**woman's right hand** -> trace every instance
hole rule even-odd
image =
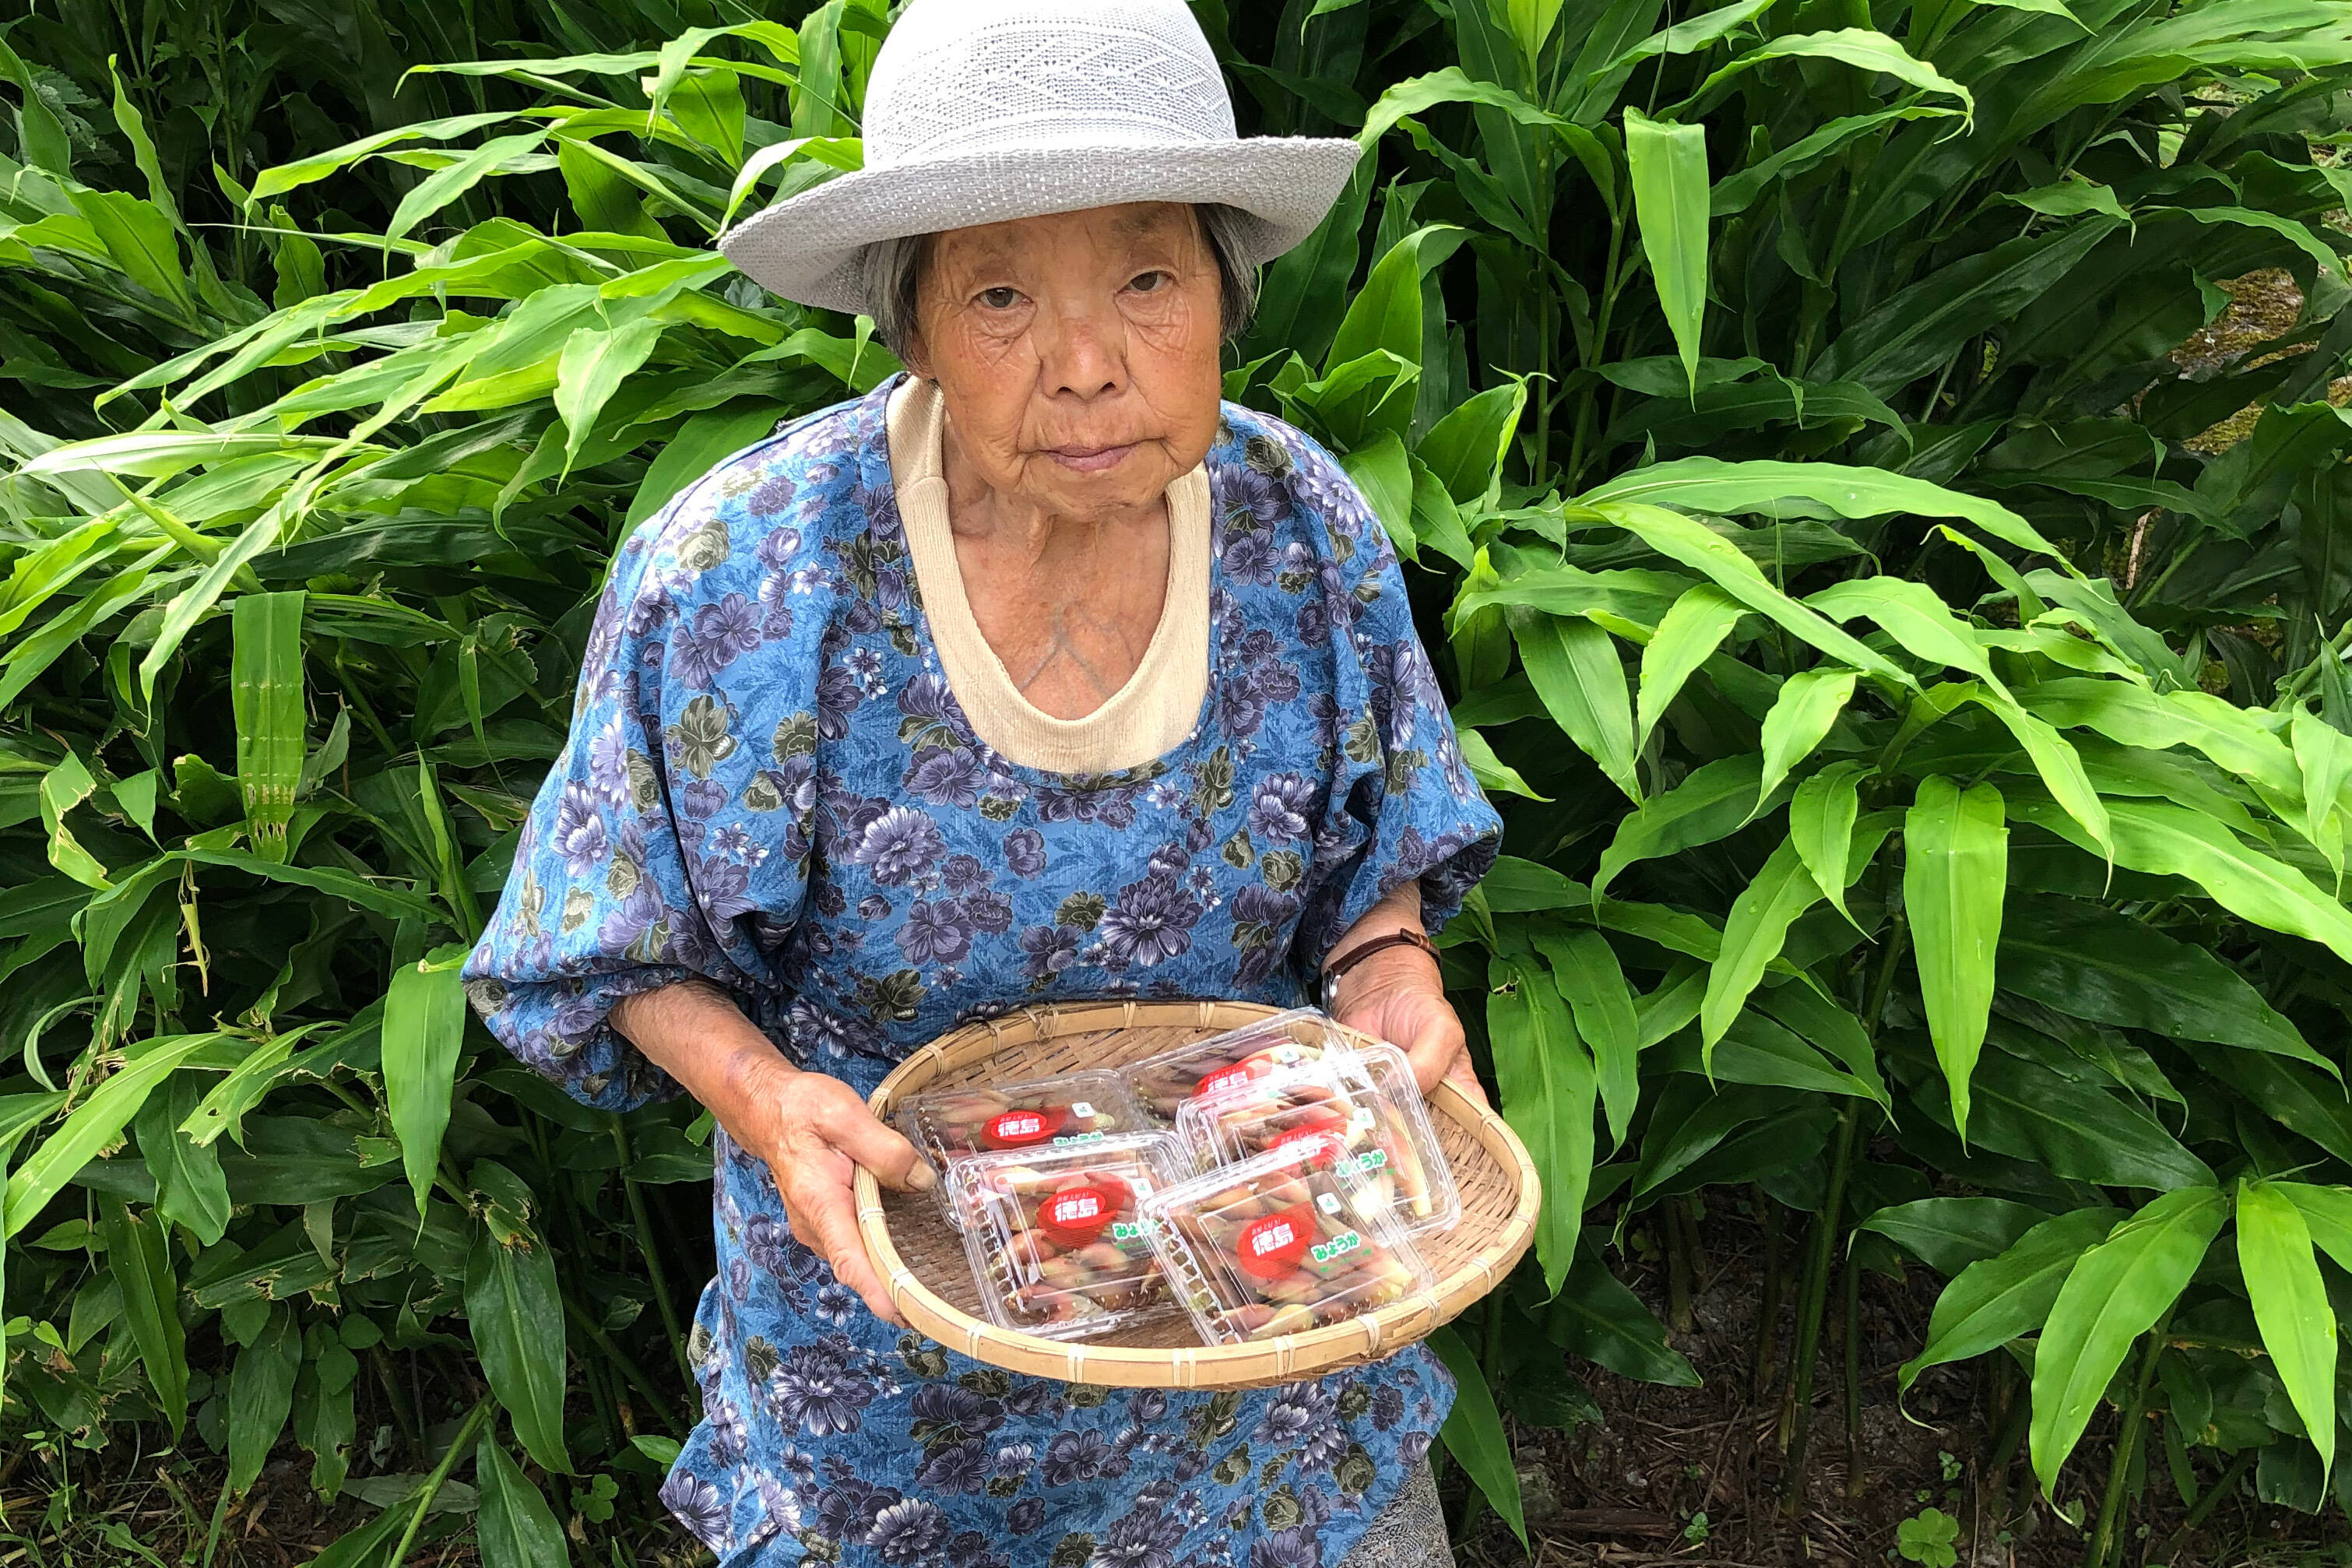
[[[931,1167],[907,1139],[874,1116],[854,1089],[829,1075],[793,1068],[777,1054],[772,1066],[751,1075],[755,1085],[740,1103],[741,1131],[715,1106],[711,1107],[738,1145],[765,1163],[779,1192],[793,1236],[828,1262],[835,1279],[859,1295],[877,1317],[905,1326],[867,1256],[856,1220],[853,1185],[857,1167],[869,1169],[884,1185],[904,1191],[926,1191],[937,1180]]]
[[[856,1221],[854,1187],[856,1168],[867,1168],[886,1187],[923,1192],[937,1179],[910,1142],[876,1118],[855,1090],[837,1079],[793,1068],[720,987],[707,981],[690,980],[625,998],[612,1012],[611,1024],[708,1109],[737,1146],[765,1163],[781,1197],[793,1237],[826,1261],[837,1280],[858,1294],[879,1318],[904,1326],[867,1257]]]

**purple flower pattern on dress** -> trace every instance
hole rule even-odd
[[[940,855],[945,843],[935,822],[926,815],[911,808],[900,807],[889,809],[866,826],[850,857],[856,864],[869,868],[876,880],[888,886],[903,886],[927,874]]]
[[[1255,790],[1246,819],[1250,832],[1264,844],[1277,846],[1306,838],[1312,829],[1307,812],[1311,808],[1314,786],[1301,773],[1286,772],[1263,779]]]
[[[567,784],[559,798],[550,835],[554,849],[569,873],[576,877],[587,875],[605,859],[608,851],[606,832],[593,792],[583,784]]]
[[[572,733],[518,840],[512,881],[467,970],[470,996],[514,1054],[591,1104],[623,1110],[676,1089],[605,1023],[618,998],[699,974],[719,984],[797,1061],[866,1092],[913,1047],[963,1021],[1064,996],[1231,996],[1292,1005],[1329,941],[1400,879],[1419,875],[1430,922],[1442,924],[1494,857],[1497,824],[1464,767],[1385,537],[1329,455],[1281,423],[1231,406],[1208,460],[1218,550],[1211,566],[1211,699],[1199,731],[1157,763],[1105,779],[1051,774],[996,755],[973,733],[928,643],[891,488],[881,416],[890,388],[798,422],[728,460],[625,540],[586,640]],[[692,1352],[706,1415],[663,1490],[663,1502],[730,1568],[818,1561],[846,1567],[1004,1568],[1055,1556],[1108,1568],[1316,1568],[1337,1562],[1426,1450],[1450,1404],[1450,1381],[1417,1350],[1329,1380],[1240,1396],[1074,1388],[984,1368],[875,1319],[791,1230],[766,1167],[715,1133],[718,1273],[697,1317]],[[1344,1489],[1360,1447],[1377,1479]]]
[[[952,963],[961,960],[969,952],[971,928],[961,909],[951,900],[927,901],[919,900],[911,904],[895,939],[898,949],[911,964]]]
[[[1181,882],[1168,875],[1155,874],[1121,889],[1116,904],[1102,918],[1100,931],[1107,963],[1118,970],[1130,965],[1150,967],[1183,953],[1191,945],[1192,930],[1203,910]]]

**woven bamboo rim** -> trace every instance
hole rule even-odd
[[[1096,1340],[1066,1343],[1001,1328],[985,1319],[961,1241],[930,1197],[887,1192],[862,1168],[855,1180],[858,1225],[870,1258],[906,1322],[950,1350],[1014,1373],[1095,1385],[1215,1389],[1263,1386],[1315,1376],[1391,1354],[1454,1319],[1501,1283],[1530,1245],[1540,1199],[1540,1184],[1526,1148],[1501,1118],[1450,1084],[1440,1084],[1429,1105],[1462,1195],[1462,1220],[1451,1233],[1416,1240],[1438,1279],[1432,1289],[1348,1322],[1244,1345],[1205,1347],[1183,1315]],[[868,1103],[886,1121],[902,1098],[926,1087],[1022,1079],[1090,1067],[1120,1065],[1267,1016],[1278,1010],[1255,1003],[1103,1003],[1027,1009],[955,1030],[917,1051],[877,1087]]]

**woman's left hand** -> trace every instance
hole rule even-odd
[[[1371,954],[1339,978],[1334,1013],[1338,1021],[1400,1047],[1411,1059],[1419,1086],[1426,1093],[1442,1079],[1451,1081],[1476,1104],[1486,1104],[1486,1095],[1473,1067],[1462,1022],[1444,994],[1437,961],[1418,949],[1399,944]],[[1341,957],[1366,938],[1353,931],[1333,949]]]

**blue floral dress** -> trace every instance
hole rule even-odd
[[[1494,860],[1499,823],[1466,771],[1387,540],[1337,462],[1292,427],[1230,405],[1208,462],[1216,528],[1210,686],[1193,733],[1158,761],[1109,776],[1059,776],[1005,761],[978,739],[942,675],[898,518],[884,426],[891,384],[799,422],[723,462],[629,537],[615,563],[587,645],[570,740],[536,799],[498,914],[467,967],[469,994],[493,1032],[520,1058],[593,1106],[625,1110],[676,1088],[605,1022],[618,998],[698,975],[721,984],[793,1060],[869,1091],[911,1048],[968,1020],[1032,1003],[1093,997],[1243,997],[1295,1005],[1328,944],[1388,890],[1418,876],[1433,928]],[[719,1133],[715,1204],[719,1275],[704,1291],[690,1346],[706,1412],[663,1489],[664,1501],[727,1563],[1136,1568],[1334,1566],[1425,1454],[1454,1394],[1441,1365],[1418,1349],[1349,1373],[1246,1394],[1112,1390],[1006,1374],[879,1321],[790,1234],[769,1173]]]

